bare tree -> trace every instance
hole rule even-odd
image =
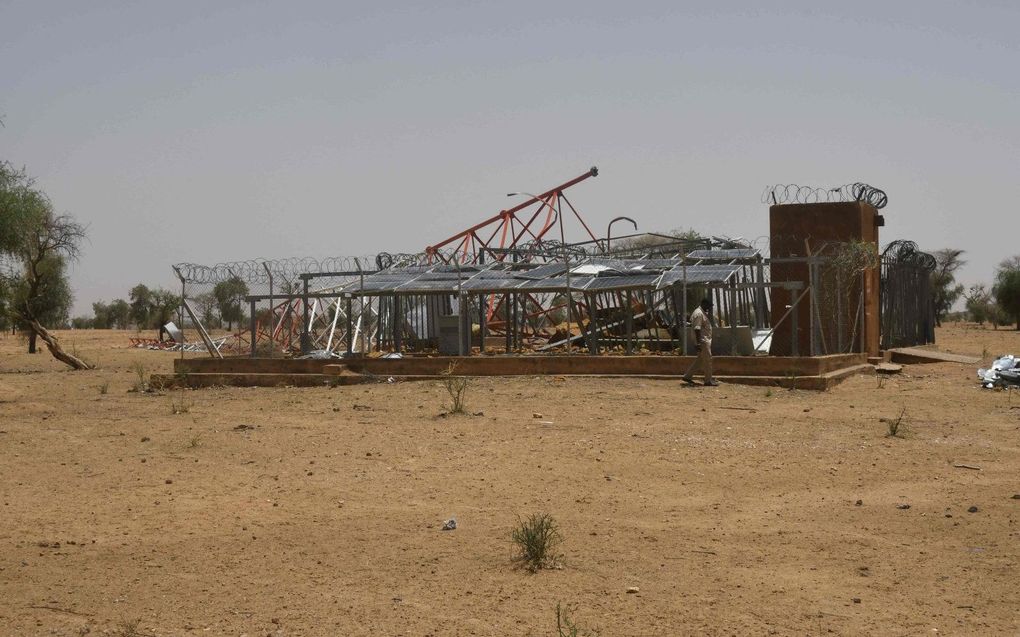
[[[965,250],[947,248],[936,251],[933,255],[936,261],[936,270],[931,274],[933,301],[936,313],[936,324],[941,326],[941,321],[965,291],[963,285],[957,284],[955,280],[955,272],[967,262],[961,258]]]

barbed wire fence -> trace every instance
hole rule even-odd
[[[808,298],[811,326],[801,324],[800,330],[812,329],[812,355],[861,350],[864,314],[865,276],[875,276],[875,286],[881,282],[881,327],[883,343],[929,342],[923,293],[933,259],[910,242],[893,242],[880,255],[873,245],[864,246],[854,242],[815,241],[806,236],[760,236],[752,239],[645,234],[615,238],[611,250],[609,239],[562,245],[554,240],[522,243],[510,249],[485,248],[471,255],[457,250],[414,253],[380,253],[355,257],[256,259],[208,265],[182,262],[172,266],[181,288],[181,326],[190,329],[204,328],[218,350],[224,353],[265,356],[307,354],[342,355],[342,346],[355,353],[382,352],[402,338],[425,341],[434,337],[434,317],[458,312],[456,298],[372,295],[360,297],[343,294],[343,288],[359,278],[389,269],[499,261],[540,263],[559,262],[578,263],[591,259],[675,259],[694,250],[750,248],[757,252],[760,265],[741,263],[745,291],[731,298],[713,289],[717,304],[728,308],[729,322],[776,330],[771,260],[774,252],[787,262],[802,263],[810,296],[789,293],[787,301]],[[860,201],[881,210],[889,201],[884,192],[865,183],[855,183],[828,189],[788,184],[768,187],[761,200],[770,205]],[[492,302],[469,297],[466,313],[479,316],[489,310],[488,320],[505,320],[509,317],[492,313]],[[557,328],[563,318],[547,308],[537,307],[547,324],[531,326],[532,332]],[[594,306],[606,316],[621,312],[618,303],[596,301]],[[551,293],[547,305],[565,302]],[[790,315],[789,305],[781,305],[777,314]],[[688,309],[699,302],[693,297],[685,300]]]
[[[191,263],[179,263],[171,266],[180,286],[182,302],[178,317],[182,327],[200,335],[203,328],[219,352],[226,354],[256,353],[265,357],[300,351],[304,317],[310,316],[311,336],[324,320],[340,320],[336,310],[342,306],[340,294],[330,295],[332,291],[360,276],[378,271],[380,263],[389,262],[378,255],[365,255],[358,257],[255,259],[206,265]],[[193,341],[190,350],[196,350],[200,344]],[[308,293],[310,307],[303,306]],[[366,317],[374,314],[366,308]]]

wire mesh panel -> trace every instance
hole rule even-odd
[[[935,342],[935,311],[931,286],[931,275],[935,268],[935,259],[930,255],[920,251],[912,241],[896,241],[885,248],[881,260],[881,302],[880,306],[881,344],[883,349],[921,345]]]

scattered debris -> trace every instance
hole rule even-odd
[[[451,518],[445,521],[444,522],[441,530],[446,531],[455,530],[457,527],[457,522],[455,518],[451,517]]]
[[[979,511],[978,507],[976,506],[971,506],[966,510],[970,513],[975,513]]]
[[[631,586],[626,589],[626,593],[629,594],[635,594],[639,593],[639,587],[635,586]]]
[[[990,389],[998,387],[1020,386],[1020,361],[1013,354],[999,356],[988,369],[978,369],[977,373],[979,381],[981,381],[983,387]]]
[[[981,468],[977,466],[966,464],[953,464],[954,468],[958,468],[976,470],[980,470]]]
[[[896,508],[902,510],[906,510],[911,508],[911,504],[901,503],[903,504],[898,504],[897,503]]]
[[[310,360],[326,360],[338,358],[342,358],[342,356],[332,351],[319,349],[311,351],[307,354],[297,356],[294,358],[303,360],[307,359]]]

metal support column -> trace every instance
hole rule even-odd
[[[633,307],[631,291],[627,290],[625,293],[626,305],[624,317],[626,337],[626,353],[629,355],[633,354],[634,350],[633,323]]]
[[[402,340],[403,324],[401,306],[401,297],[397,294],[393,294],[393,335],[394,351],[398,353],[401,352],[402,344]]]
[[[727,313],[729,324],[729,329],[731,345],[731,355],[737,355],[737,350],[736,324],[738,315],[736,305],[737,296],[736,295],[735,281],[731,280],[729,284],[728,294]]]
[[[486,298],[484,294],[480,294],[479,297],[479,337],[480,353],[484,354],[485,348],[485,341],[487,329],[487,309]]]
[[[250,303],[250,358],[256,358],[257,328],[257,323],[255,307],[255,300],[251,298]]]
[[[506,353],[510,354],[513,348],[512,333],[513,325],[512,321],[513,307],[515,300],[512,294],[505,294],[503,303],[504,317],[504,327],[506,343]]]
[[[303,293],[302,297],[303,311],[302,327],[300,337],[300,347],[302,354],[308,354],[311,349],[310,332],[309,319],[310,321],[309,292],[309,282],[308,278],[303,278]]]
[[[276,315],[274,295],[274,282],[273,275],[268,263],[264,262],[262,264],[267,274],[269,283],[269,298],[270,320],[269,357],[273,357],[275,353],[276,323]]]
[[[791,308],[792,312],[791,317],[791,332],[792,336],[791,349],[791,355],[795,357],[799,356],[799,309],[797,306],[803,297],[803,293],[795,299]],[[794,299],[794,294],[791,289],[790,294],[791,299]]]
[[[458,303],[458,314],[460,326],[460,336],[459,351],[461,356],[466,356],[470,354],[471,348],[470,342],[471,336],[470,308],[467,294],[462,292],[459,296]]]
[[[348,294],[346,296],[346,328],[347,332],[346,336],[347,356],[352,356],[354,344],[353,339],[353,300],[352,295]]]

